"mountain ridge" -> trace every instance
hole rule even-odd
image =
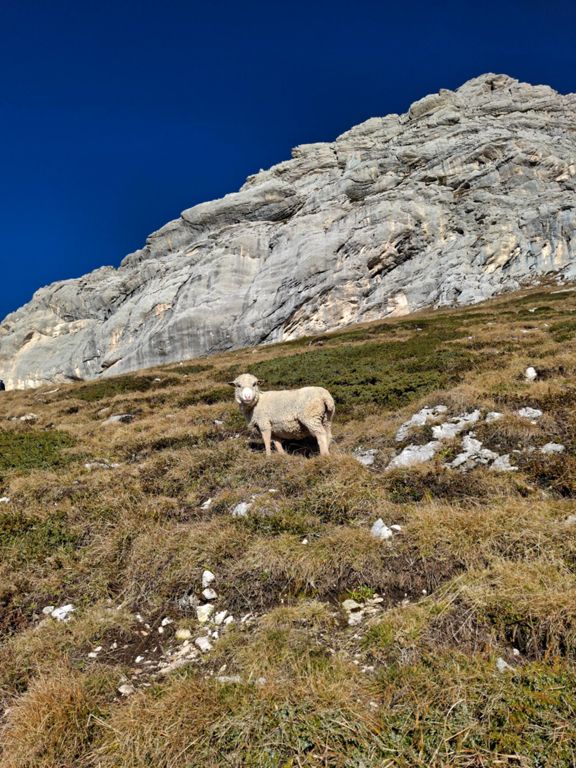
[[[50,382],[97,378],[240,347],[285,340],[382,317],[405,314],[429,306],[444,306],[474,303],[548,275],[569,279],[576,276],[574,253],[576,170],[576,94],[560,95],[547,86],[529,86],[505,75],[486,74],[468,81],[455,91],[443,90],[414,102],[405,114],[371,118],[331,141],[295,147],[291,159],[249,177],[239,191],[195,206],[150,235],[143,248],[125,257],[118,269],[104,266],[80,278],[57,282],[38,290],[31,301],[0,324],[0,375],[12,389]]]

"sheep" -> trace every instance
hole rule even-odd
[[[247,373],[240,375],[229,384],[235,387],[235,399],[249,426],[258,428],[262,436],[267,456],[271,455],[271,443],[273,442],[277,452],[285,454],[281,441],[283,439],[297,440],[312,436],[316,438],[322,456],[328,456],[331,439],[331,423],[335,410],[334,400],[326,389],[319,387],[306,387],[294,390],[286,390],[261,392],[259,387],[260,383],[256,376]]]

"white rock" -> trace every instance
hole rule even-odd
[[[144,660],[144,656],[140,655],[135,658],[135,663],[137,664],[141,664]]]
[[[538,374],[536,370],[533,366],[528,366],[530,367],[527,367],[524,375],[526,380],[529,381],[534,381],[538,376]]]
[[[55,619],[59,621],[67,621],[75,610],[74,606],[72,604],[69,604],[56,608],[51,612],[51,616]]]
[[[175,636],[176,641],[183,641],[188,640],[192,638],[192,634],[190,630],[185,628],[181,628],[176,631]]]
[[[227,610],[224,610],[219,612],[215,614],[214,621],[215,625],[219,626],[220,625],[224,622],[228,614]]]
[[[564,522],[565,524],[570,526],[575,525],[576,525],[576,514],[572,514],[567,517]]]
[[[502,657],[498,657],[496,661],[496,667],[499,673],[503,673],[507,671],[512,671],[515,669],[511,665],[506,662]]]
[[[54,610],[55,610],[55,606],[49,605],[47,606],[46,606],[42,609],[42,613],[45,615],[51,615]]]
[[[98,657],[98,653],[94,651],[87,653],[88,658],[92,658],[94,659]]]
[[[375,463],[375,458],[378,453],[378,449],[372,449],[364,450],[356,449],[353,453],[354,458],[360,463],[365,466],[371,466]]]
[[[226,618],[224,621],[224,625],[228,625],[234,622],[235,621],[234,616],[231,615],[227,617]]]
[[[128,696],[134,694],[135,692],[135,688],[131,685],[127,683],[120,685],[117,690],[120,694],[124,696]]]
[[[223,684],[237,684],[242,683],[242,679],[240,675],[219,675],[214,678],[216,682]]]
[[[198,637],[195,641],[195,645],[203,652],[207,652],[211,650],[213,646],[209,638],[207,637]]]
[[[202,593],[203,597],[207,600],[213,600],[217,598],[217,594],[215,590],[211,588],[205,588]]]
[[[354,612],[360,610],[364,607],[356,601],[352,599],[347,599],[342,602],[343,609],[347,612]]]
[[[550,442],[541,447],[540,452],[544,454],[559,454],[565,452],[565,446],[561,444]]]
[[[10,497],[6,497],[6,496],[4,497],[0,497],[0,503],[6,504],[10,503]]]
[[[493,412],[488,412],[485,419],[486,423],[490,423],[494,422],[503,418],[503,414],[499,412],[491,411]]]
[[[396,532],[401,532],[403,527],[398,524],[393,524],[390,526],[391,530],[392,530]]]
[[[356,611],[348,614],[348,620],[347,622],[349,626],[357,626],[362,622],[365,617],[365,612],[362,610]]]
[[[247,514],[252,504],[248,502],[240,502],[233,508],[232,513],[232,517],[245,517]]]
[[[309,543],[308,538],[304,537],[306,538],[303,538],[301,542],[302,544],[307,545]]]
[[[509,453],[498,457],[492,464],[490,470],[502,472],[517,471],[519,467],[511,465],[510,460]]]
[[[467,469],[473,468],[479,464],[486,464],[498,458],[498,454],[488,449],[482,447],[482,443],[471,434],[465,436],[462,440],[463,451],[455,457],[453,461],[446,465],[454,469],[460,467]]]
[[[214,611],[214,606],[211,604],[204,604],[198,606],[196,610],[197,618],[200,623],[206,623]]]
[[[38,420],[38,416],[36,414],[32,413],[28,413],[20,417],[20,421],[28,423],[33,423],[37,421]]]
[[[203,510],[208,510],[212,504],[213,500],[212,498],[209,498],[201,504],[200,507]]]
[[[204,570],[202,576],[202,587],[205,588],[209,587],[216,579],[215,575],[209,570]]]
[[[520,417],[532,419],[537,419],[541,417],[543,413],[540,409],[536,409],[531,407],[525,407],[518,410],[517,413]]]
[[[373,537],[382,540],[387,540],[393,537],[393,533],[392,529],[387,526],[381,518],[378,518],[374,523],[371,528],[370,532]]]
[[[410,445],[403,449],[401,453],[391,460],[387,468],[389,469],[403,467],[410,467],[431,460],[437,452],[441,449],[442,445],[441,441],[431,441],[426,444],[421,446],[415,445]]]
[[[173,623],[173,619],[169,618],[170,617],[166,617],[162,619],[161,624],[162,627],[165,627]]]
[[[480,419],[481,414],[480,410],[475,410],[460,415],[443,424],[434,426],[432,429],[433,437],[437,440],[449,439],[458,435]]]
[[[401,442],[407,437],[412,428],[419,426],[423,426],[433,419],[447,412],[448,408],[444,405],[439,405],[431,408],[427,407],[423,408],[415,414],[407,421],[403,423],[396,433],[396,441]]]

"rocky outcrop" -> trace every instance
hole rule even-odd
[[[576,276],[576,94],[560,95],[547,86],[530,86],[503,75],[488,74],[468,82],[456,91],[441,90],[414,103],[406,114],[371,119],[330,142],[294,148],[291,159],[249,178],[239,192],[193,207],[149,237],[144,248],[126,257],[118,269],[103,267],[81,278],[57,283],[37,291],[30,303],[8,316],[0,327],[0,375],[10,387],[34,386],[44,382],[109,375],[246,345],[285,340],[357,322],[410,312],[423,307],[473,303],[545,275]]]

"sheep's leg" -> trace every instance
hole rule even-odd
[[[321,456],[329,456],[329,438],[324,429],[315,433],[314,435],[317,440]]]
[[[267,456],[270,456],[272,452],[271,449],[271,429],[266,430],[261,430],[261,434],[263,439]]]
[[[326,429],[325,426],[317,422],[309,422],[305,424],[306,428],[316,439],[318,443],[320,454],[321,456],[325,456],[329,455],[329,434]]]
[[[279,440],[273,440],[273,442],[277,452],[280,454],[285,454],[282,444]]]

